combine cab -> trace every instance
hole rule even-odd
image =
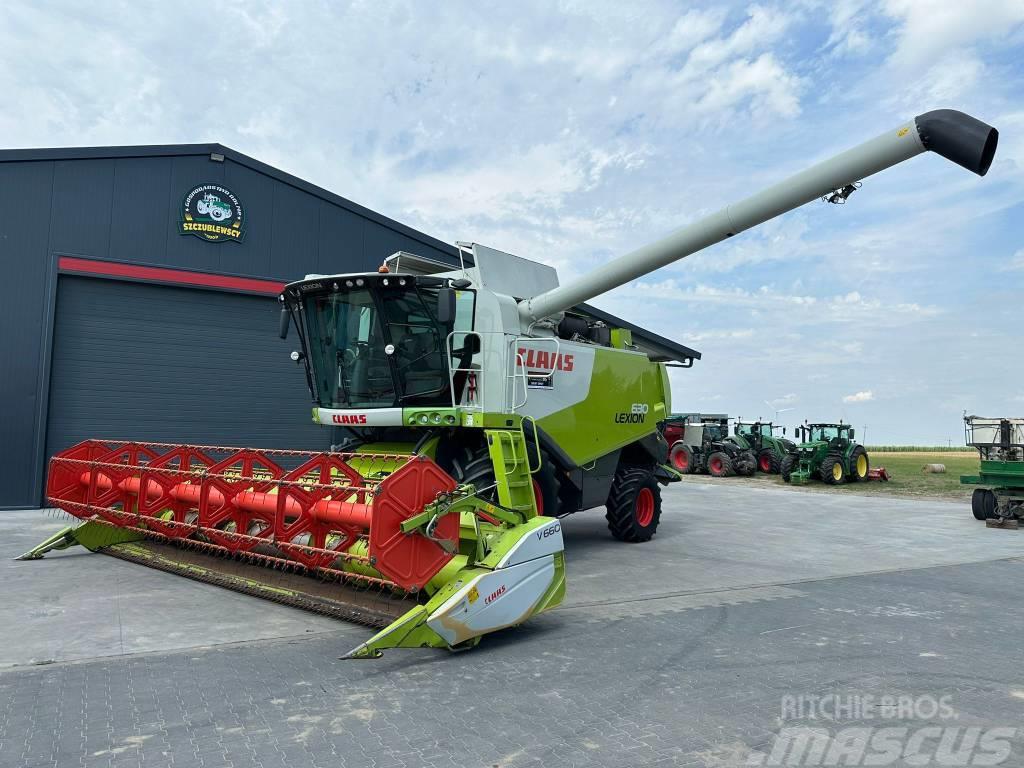
[[[848,424],[815,423],[798,426],[795,432],[801,441],[784,459],[780,468],[784,482],[803,485],[812,479],[819,479],[827,484],[836,485],[847,481],[858,482],[869,479],[870,469],[869,457],[863,446],[855,442],[855,430]]]
[[[622,542],[645,542],[655,535],[661,519],[660,486],[679,477],[665,462],[668,446],[657,427],[670,412],[669,365],[691,365],[694,356],[677,344],[647,346],[579,304],[815,199],[844,202],[864,178],[931,149],[982,176],[990,165],[997,142],[996,130],[960,112],[931,111],[561,286],[553,268],[476,244],[458,244],[459,267],[400,252],[373,273],[312,275],[287,285],[280,296],[282,338],[294,327],[299,346],[291,356],[305,371],[316,423],[348,430],[348,439],[328,453],[99,441],[87,441],[52,458],[48,484],[49,502],[83,521],[25,554],[28,560],[73,544],[327,613],[386,627],[348,656],[375,656],[388,647],[467,647],[489,632],[517,624],[560,603],[565,589],[561,516],[603,505],[611,535]],[[249,570],[261,565],[285,572],[266,584]],[[708,455],[709,466],[734,459],[727,449]],[[224,212],[212,198],[201,203],[211,218]],[[716,439],[739,450],[720,424]]]

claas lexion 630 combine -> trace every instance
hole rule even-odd
[[[668,357],[644,354],[629,334],[574,311],[578,304],[815,199],[843,203],[864,178],[930,149],[981,176],[987,172],[998,142],[995,129],[959,111],[939,110],[918,117],[562,286],[552,268],[475,244],[461,245],[459,269],[407,254],[394,254],[376,273],[309,276],[286,286],[281,295],[283,336],[293,327],[302,347],[291,356],[305,367],[317,423],[347,427],[351,439],[325,453],[87,440],[51,459],[47,491],[50,503],[85,522],[52,537],[24,557],[31,558],[74,544],[383,629],[347,656],[374,657],[387,647],[470,647],[485,634],[523,621],[562,602],[566,584],[560,516],[604,504],[611,534],[621,541],[642,542],[654,536],[661,514],[660,485],[674,479],[657,426],[670,413]],[[271,583],[260,577],[259,565],[281,571]]]

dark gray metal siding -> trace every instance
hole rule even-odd
[[[63,275],[58,284],[47,437],[47,456],[90,437],[150,441],[321,450],[330,447],[331,430],[311,423],[310,400],[301,368],[288,359],[289,345],[276,337],[277,303],[273,298]]]
[[[0,508],[38,505],[45,476],[44,451],[52,417],[47,414],[48,397],[50,345],[68,330],[64,326],[52,333],[57,257],[72,256],[286,281],[314,272],[374,270],[389,253],[402,249],[441,259],[451,259],[451,249],[433,238],[217,145],[153,148],[140,152],[123,148],[0,152],[0,259],[6,292],[0,308],[0,464]],[[205,182],[224,182],[245,205],[247,233],[243,242],[209,243],[177,232],[182,196],[195,185]],[[225,293],[205,292],[204,302],[234,307],[243,299]],[[262,337],[269,350],[279,350],[273,317]],[[172,418],[161,431],[148,434],[164,440],[180,439]],[[300,375],[291,388],[300,401],[306,394]],[[211,161],[209,151],[227,152],[225,162]],[[73,428],[55,425],[56,435],[72,435]],[[273,307],[269,299],[252,299]],[[189,408],[204,408],[197,399]],[[58,418],[73,418],[64,410]],[[202,438],[211,442],[214,431]]]

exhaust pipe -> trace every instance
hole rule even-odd
[[[857,188],[860,180],[929,150],[983,177],[987,173],[994,157],[998,140],[998,130],[971,116],[955,110],[936,110],[925,113],[898,127],[796,174],[785,180],[672,233],[660,240],[617,258],[582,278],[520,302],[518,306],[521,319],[526,325],[569,309],[574,306],[816,199],[842,204]]]

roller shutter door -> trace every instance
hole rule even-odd
[[[331,430],[311,423],[309,395],[302,370],[287,358],[295,340],[281,341],[277,335],[277,302],[274,298],[63,275],[58,285],[47,431],[47,457],[88,437],[270,448],[326,449],[331,443]]]

